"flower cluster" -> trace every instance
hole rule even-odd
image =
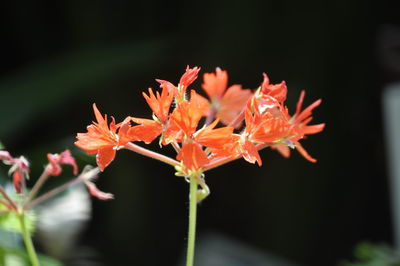
[[[94,103],[93,108],[97,121],[87,127],[87,133],[77,133],[76,145],[90,154],[96,154],[97,164],[102,171],[114,160],[117,150],[126,148],[173,165],[178,170],[177,174],[188,177],[199,176],[205,171],[241,157],[251,163],[257,162],[261,167],[262,161],[258,151],[264,148],[270,147],[277,150],[285,157],[290,156],[290,149],[296,149],[308,160],[312,162],[317,161],[307,153],[300,143],[301,139],[310,134],[318,133],[324,129],[325,124],[308,125],[312,119],[312,111],[320,104],[321,100],[316,101],[302,111],[302,105],[305,94],[302,90],[294,115],[290,115],[285,103],[287,92],[287,87],[284,81],[278,84],[271,84],[267,74],[258,88],[253,91],[236,84],[228,86],[228,72],[217,68],[215,73],[204,73],[202,88],[207,95],[208,99],[200,95],[193,89],[189,91],[190,85],[197,79],[200,68],[196,67],[192,68],[188,67],[177,85],[161,79],[156,80],[160,85],[160,91],[155,91],[150,88],[143,95],[153,114],[151,119],[133,117],[129,116],[121,122],[117,124],[113,118],[109,124],[107,116],[103,116]],[[170,158],[148,150],[135,144],[140,141],[148,144],[158,138],[161,146],[172,145],[177,152],[176,159]],[[199,126],[200,121],[204,121],[203,125]]]

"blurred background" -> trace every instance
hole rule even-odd
[[[134,1],[27,1],[5,1],[0,9],[1,57],[0,88],[0,140],[13,155],[25,155],[32,163],[32,182],[41,173],[48,152],[57,153],[69,148],[78,159],[80,167],[95,161],[73,146],[76,132],[86,132],[86,126],[94,119],[92,103],[96,103],[100,110],[120,121],[128,115],[150,117],[150,110],[141,95],[148,87],[157,88],[156,77],[176,84],[187,65],[201,67],[203,72],[212,72],[218,66],[228,71],[231,85],[237,83],[251,89],[258,87],[262,80],[262,72],[266,72],[274,84],[286,80],[289,90],[287,104],[292,113],[302,88],[306,90],[305,105],[322,98],[323,104],[315,110],[314,123],[327,123],[325,131],[303,141],[303,145],[319,162],[313,165],[294,152],[290,159],[284,159],[276,151],[266,150],[261,153],[264,164],[261,168],[239,160],[207,173],[206,180],[212,194],[200,205],[198,216],[199,265],[334,265],[353,258],[354,247],[362,241],[394,245],[387,160],[383,127],[381,95],[386,84],[400,79],[399,41],[400,37],[400,16],[393,1],[265,1]],[[116,199],[108,202],[93,201],[92,217],[78,239],[74,249],[66,260],[71,265],[78,265],[72,257],[82,256],[96,265],[181,265],[185,255],[188,205],[187,200],[188,184],[176,176],[170,167],[128,151],[119,151],[116,160],[101,175],[97,184],[102,190],[113,193]],[[205,262],[208,257],[237,255],[237,261],[228,263]],[[191,88],[201,88],[200,77]],[[42,252],[46,253],[45,245],[37,243]],[[151,149],[160,150],[156,142]],[[164,153],[173,154],[169,148]]]

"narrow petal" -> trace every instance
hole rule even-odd
[[[322,100],[320,99],[316,101],[303,110],[299,115],[295,117],[296,121],[299,123],[310,116],[312,112],[313,108],[314,109],[321,104]]]
[[[316,163],[317,161],[317,160],[309,155],[309,154],[303,147],[300,143],[296,141],[296,142],[293,143],[296,145],[297,152],[298,151],[304,158],[313,163]]]
[[[182,86],[186,88],[196,80],[200,69],[199,67],[190,68],[188,65],[185,72],[182,76],[179,83]]]
[[[144,97],[150,107],[159,120],[165,123],[167,122],[170,106],[172,102],[174,96],[174,92],[169,92],[167,87],[163,86],[161,96],[158,91],[155,96],[151,88],[149,88],[149,95],[143,94]]]
[[[296,107],[296,111],[295,116],[297,117],[300,113],[304,99],[305,95],[305,91],[303,90],[302,90],[298,101]]]
[[[285,158],[289,158],[290,156],[290,148],[288,146],[279,144],[277,145],[275,145],[271,146],[271,148],[276,150]]]
[[[169,93],[175,94],[177,91],[177,90],[176,86],[175,86],[170,82],[164,80],[158,79],[155,80],[160,84],[160,88],[165,89],[167,89]]]
[[[106,193],[102,191],[99,190],[94,183],[90,182],[85,182],[86,185],[90,194],[94,197],[98,198],[100,200],[107,200],[114,199],[114,195],[110,193]]]
[[[325,126],[325,123],[322,123],[320,124],[308,126],[305,126],[303,130],[304,130],[304,134],[315,134],[320,132],[324,130]]]
[[[13,174],[13,182],[15,189],[17,193],[21,193],[22,189],[21,191],[21,183],[23,179],[23,174],[21,169],[17,169]]]
[[[97,122],[100,126],[101,127],[109,128],[108,127],[106,119],[105,121],[106,116],[104,119],[97,107],[95,103],[93,104],[93,108]]]

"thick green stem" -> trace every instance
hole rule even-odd
[[[25,215],[24,213],[20,213],[19,215],[18,213],[19,222],[20,220],[21,229],[23,236],[27,252],[32,265],[33,266],[40,266],[40,264],[34,247],[32,242],[30,234],[27,228],[25,219]]]
[[[189,219],[188,240],[188,244],[187,255],[186,266],[193,266],[194,255],[195,243],[196,225],[197,203],[197,198],[196,196],[197,192],[198,184],[195,177],[191,177],[190,180],[190,191],[189,198],[190,202],[189,207]]]

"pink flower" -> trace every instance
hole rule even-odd
[[[61,174],[62,170],[61,165],[71,165],[73,168],[73,174],[76,175],[78,174],[78,167],[75,161],[74,157],[72,157],[70,150],[66,150],[60,154],[47,154],[48,160],[49,160],[49,164],[46,170],[49,175],[58,176]]]

